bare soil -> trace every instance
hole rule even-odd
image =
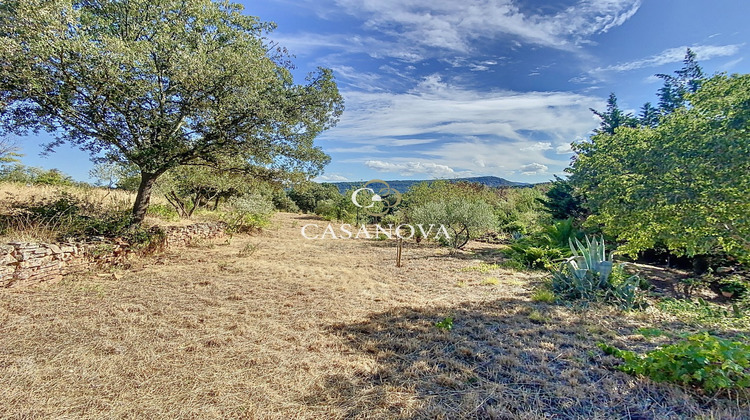
[[[133,267],[69,277],[59,283],[20,290],[0,289],[0,418],[501,418],[567,418],[648,419],[709,417],[716,418],[749,418],[747,401],[705,398],[692,391],[629,376],[612,369],[616,360],[598,351],[597,341],[640,350],[658,345],[633,332],[639,327],[676,323],[650,311],[626,313],[607,307],[580,309],[532,302],[530,295],[544,275],[493,268],[486,270],[466,269],[501,258],[494,245],[475,243],[457,256],[429,244],[405,243],[403,267],[395,267],[395,241],[359,240],[304,240],[299,229],[306,223],[328,223],[303,215],[278,214],[272,227],[255,236],[237,236],[227,242],[206,243],[133,262]],[[452,330],[434,324],[452,318]]]

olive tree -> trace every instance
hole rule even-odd
[[[453,197],[448,199],[428,202],[413,208],[411,215],[411,222],[425,226],[425,230],[430,224],[445,226],[450,236],[447,242],[454,249],[462,249],[470,239],[481,233],[494,229],[498,223],[490,205],[480,200],[474,200]]]
[[[96,160],[136,165],[141,175],[133,212],[133,223],[140,223],[145,216],[154,182],[167,171],[181,165],[204,164],[220,165],[227,156],[240,157],[247,167],[261,168],[279,174],[291,173],[318,174],[329,159],[312,141],[318,134],[333,125],[344,108],[330,69],[319,69],[308,76],[305,84],[295,84],[291,74],[292,65],[284,51],[265,38],[274,26],[242,13],[242,6],[223,1],[201,0],[4,0],[0,5],[0,97],[2,126],[9,131],[45,130],[56,136],[49,150],[66,142],[91,153]]]

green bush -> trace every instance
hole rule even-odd
[[[573,219],[566,219],[552,224],[531,235],[522,237],[512,244],[504,254],[527,269],[544,269],[551,270],[562,258],[572,255],[569,246],[571,240],[580,238],[583,233],[574,226]]]
[[[228,232],[233,233],[251,232],[266,226],[270,223],[270,219],[274,211],[274,205],[270,198],[257,194],[249,194],[239,197],[234,197],[228,201],[229,212],[220,214],[220,219],[228,224]]]
[[[528,242],[520,241],[517,243],[511,244],[508,251],[504,253],[512,260],[517,262],[523,267],[527,269],[552,269],[557,261],[563,258],[564,256],[561,250],[557,248],[551,248],[547,246],[535,246]]]
[[[718,281],[719,287],[721,291],[730,294],[733,299],[744,297],[750,289],[750,282],[738,275],[733,275],[722,279]]]
[[[48,170],[40,168],[26,166],[17,163],[12,165],[4,165],[0,166],[0,181],[13,182],[28,184],[62,186],[69,186],[78,184],[70,177],[57,169]]]
[[[460,249],[467,244],[469,240],[480,234],[496,228],[496,221],[492,212],[492,208],[484,201],[455,198],[442,201],[436,201],[428,202],[413,209],[411,216],[411,223],[427,226],[431,224],[445,226],[450,236],[443,244],[455,249]]]
[[[159,218],[166,221],[174,221],[179,220],[180,217],[176,210],[171,206],[166,205],[156,203],[158,204],[151,204],[147,211],[147,215]]]
[[[660,310],[679,318],[681,322],[706,327],[718,328],[745,329],[750,330],[750,319],[747,315],[750,311],[750,300],[746,297],[735,302],[729,307],[707,302],[700,298],[696,300],[665,298],[659,301],[656,306]]]
[[[633,308],[642,304],[642,299],[639,292],[640,279],[637,275],[629,276],[624,272],[624,264],[615,265],[612,260],[612,254],[607,254],[603,238],[590,240],[587,236],[585,237],[586,245],[577,240],[571,241],[570,246],[573,256],[568,258],[557,270],[552,271],[553,276],[552,285],[553,289],[558,296],[567,300],[602,301],[614,302],[625,308]]]
[[[705,332],[689,336],[677,343],[640,355],[631,351],[625,351],[603,343],[597,345],[606,353],[620,358],[625,362],[617,368],[629,374],[646,376],[658,382],[669,382],[700,388],[710,393],[744,389],[750,387],[750,346],[742,342],[719,338]]]

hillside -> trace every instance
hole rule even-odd
[[[509,181],[503,178],[492,176],[484,176],[482,177],[459,178],[446,180],[452,182],[469,182],[482,184],[492,188],[505,187],[530,187],[532,184]],[[427,181],[432,182],[437,180],[387,180],[388,184],[393,188],[401,192],[406,192],[412,185]],[[344,182],[326,183],[337,186],[342,194],[350,189],[362,186],[366,181],[359,181],[357,182]]]

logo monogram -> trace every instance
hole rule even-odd
[[[378,217],[385,215],[390,209],[394,208],[400,204],[402,198],[400,192],[390,187],[388,183],[382,180],[375,179],[367,182],[363,187],[356,190],[352,193],[351,201],[356,207],[366,209],[372,209],[379,202],[383,203],[383,208],[381,212],[375,212],[375,210],[371,210],[366,213],[372,216]],[[364,191],[368,191],[371,195],[369,205],[363,205],[358,200],[358,195]],[[374,189],[380,186],[377,191]]]

